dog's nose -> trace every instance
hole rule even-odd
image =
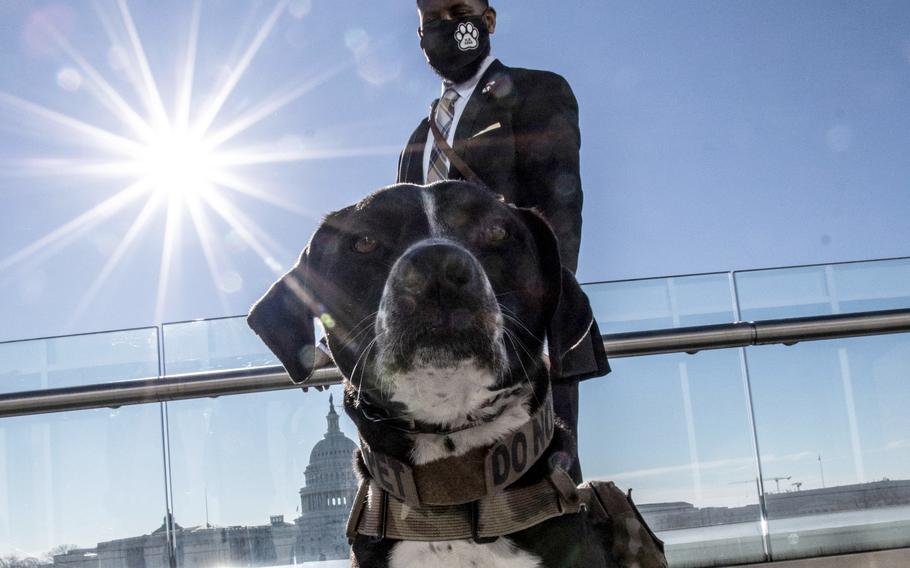
[[[463,254],[459,252],[451,252],[445,256],[442,269],[443,277],[448,284],[459,289],[469,283],[473,274],[473,263]]]
[[[423,295],[433,288],[440,291],[459,292],[471,283],[477,275],[476,262],[465,249],[445,243],[435,243],[411,249],[401,261],[400,283],[407,292],[414,295]]]

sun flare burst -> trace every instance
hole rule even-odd
[[[185,50],[179,59],[174,102],[170,109],[163,99],[126,0],[113,0],[113,9],[103,10],[100,3],[93,4],[108,41],[123,61],[122,71],[141,106],[135,107],[58,28],[53,19],[41,20],[41,34],[70,60],[60,88],[70,91],[80,87],[110,116],[117,117],[120,133],[6,92],[0,92],[0,110],[78,137],[78,145],[96,150],[94,159],[44,156],[11,163],[9,170],[37,176],[123,177],[128,183],[119,191],[0,261],[0,271],[50,256],[131,205],[145,200],[131,226],[119,241],[69,319],[71,329],[84,314],[126,254],[158,217],[164,216],[161,250],[154,321],[162,322],[169,280],[175,271],[173,264],[185,233],[180,226],[185,222],[193,228],[216,289],[226,307],[225,294],[237,290],[238,274],[221,248],[224,234],[213,234],[213,217],[258,257],[269,270],[279,274],[284,266],[275,258],[290,256],[231,199],[230,194],[240,194],[289,211],[316,218],[319,213],[306,211],[301,205],[282,199],[279,194],[240,174],[242,167],[390,152],[388,148],[310,148],[265,141],[247,147],[235,141],[243,133],[353,65],[354,60],[341,62],[300,79],[288,88],[275,90],[270,97],[246,106],[239,115],[223,120],[224,108],[280,19],[289,13],[289,0],[277,0],[254,31],[251,41],[230,61],[223,62],[228,72],[205,99],[194,99],[194,78],[201,23],[202,1],[196,0],[190,5],[188,34]]]

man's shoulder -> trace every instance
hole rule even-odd
[[[502,64],[500,69],[509,74],[514,81],[525,83],[560,84],[568,84],[568,81],[561,75],[552,71],[509,66]]]
[[[495,73],[505,74],[507,78],[504,85],[497,84],[502,82],[496,81],[497,86],[492,88],[512,97],[503,97],[503,101],[513,97],[516,102],[543,99],[551,100],[555,97],[561,99],[574,100],[574,93],[568,81],[561,75],[552,71],[500,65],[498,70],[494,70],[494,75],[490,75],[487,79],[495,81]]]
[[[428,134],[429,128],[429,121],[427,116],[424,116],[418,123],[416,127],[412,132],[407,144],[409,145],[416,144],[423,144]]]
[[[495,83],[491,90],[501,92],[499,100],[507,106],[526,108],[535,113],[539,111],[540,105],[554,107],[554,102],[576,105],[575,95],[568,81],[560,74],[548,70],[531,69],[501,65],[498,73],[506,75],[506,81],[497,81],[494,75],[487,78]]]

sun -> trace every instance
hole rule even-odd
[[[0,272],[53,253],[78,240],[102,222],[124,214],[131,205],[140,204],[135,218],[118,242],[69,319],[70,328],[96,300],[124,257],[154,228],[161,228],[161,251],[154,319],[162,322],[171,275],[180,268],[171,265],[188,238],[196,238],[226,311],[224,274],[234,274],[229,257],[220,248],[226,233],[256,254],[267,269],[277,275],[285,269],[277,259],[292,257],[236,200],[273,206],[284,212],[317,219],[312,208],[296,199],[289,199],[242,170],[246,168],[364,155],[394,155],[397,147],[331,148],[288,146],[279,138],[265,138],[253,143],[243,142],[241,135],[353,66],[356,59],[338,61],[313,75],[301,75],[230,116],[226,107],[260,50],[288,10],[288,0],[276,0],[260,24],[251,26],[251,40],[223,63],[228,72],[204,90],[208,95],[199,98],[195,83],[203,0],[190,1],[188,34],[182,48],[178,49],[172,99],[163,98],[126,0],[95,6],[110,46],[121,48],[129,73],[123,75],[127,89],[121,92],[50,20],[41,23],[44,34],[68,60],[67,76],[80,78],[80,83],[96,105],[117,121],[113,129],[0,90],[0,129],[5,129],[7,116],[25,115],[44,127],[79,135],[79,156],[39,156],[11,162],[15,174],[84,176],[88,180],[125,179],[125,186],[0,261]],[[84,146],[96,151],[90,158],[81,153]]]
[[[154,135],[144,146],[137,161],[138,174],[152,191],[171,199],[182,199],[199,195],[213,188],[217,179],[225,173],[219,168],[217,150],[202,137],[194,134],[186,129],[176,129],[169,124]]]

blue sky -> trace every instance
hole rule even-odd
[[[906,255],[910,232],[905,219],[910,207],[910,30],[905,2],[573,2],[569,8],[542,1],[499,4],[499,27],[493,38],[494,52],[507,64],[552,69],[565,75],[574,87],[581,109],[583,184],[587,196],[580,278],[589,281]],[[118,157],[86,135],[23,108],[27,102],[126,137],[136,137],[72,54],[82,57],[142,119],[150,117],[139,93],[147,91],[117,2],[3,2],[0,41],[0,208],[4,212],[0,242],[0,340],[137,326],[169,321],[244,313],[279,271],[289,267],[321,215],[393,180],[398,150],[438,89],[417,48],[416,17],[411,2],[377,3],[294,0],[277,15],[212,122],[212,132],[231,125],[267,103],[300,89],[299,95],[225,143],[226,149],[275,149],[309,159],[230,168],[256,190],[290,208],[221,187],[217,192],[256,225],[256,248],[209,207],[204,230],[210,261],[187,214],[172,225],[181,238],[161,270],[167,206],[149,212],[145,226],[106,269],[146,202],[145,195],[86,228],[39,247],[42,238],[136,181],[136,176],[78,173],[79,168]],[[190,114],[197,118],[244,58],[276,3],[221,0],[202,3]],[[173,112],[190,30],[192,5],[187,2],[132,2],[127,7],[165,108]],[[63,33],[69,52],[47,30],[47,20]],[[138,75],[135,89],[126,71]]]
[[[211,0],[201,3],[189,119],[196,122],[219,100],[208,133],[236,134],[219,148],[230,153],[234,188],[218,187],[191,212],[188,199],[147,192],[103,215],[84,216],[142,177],[109,170],[127,142],[107,144],[96,128],[134,141],[144,122],[155,123],[154,81],[169,117],[176,112],[193,24],[193,3],[180,0],[39,2],[19,0],[0,5],[0,340],[153,325],[163,322],[241,314],[293,262],[321,216],[393,181],[398,151],[439,90],[419,51],[412,2]],[[555,70],[570,80],[580,103],[585,224],[579,273],[583,282],[910,255],[910,6],[905,2],[572,1],[502,0],[492,49],[506,64]],[[737,352],[618,361],[611,380],[585,386],[586,416],[582,433],[624,429],[643,416],[664,416],[613,445],[589,433],[589,473],[633,481],[651,500],[676,499],[705,504],[754,503],[752,487],[736,483],[755,476]],[[154,530],[163,504],[157,406],[14,419],[0,433],[0,457],[26,456],[29,470],[10,467],[0,497],[16,513],[40,511],[0,530],[19,549],[37,553],[63,541],[85,544]],[[895,401],[905,401],[906,342],[882,339],[860,344],[845,360],[834,343],[814,350],[754,350],[759,427],[771,475],[794,475],[814,485],[818,452],[824,452],[831,483],[907,475],[907,423]],[[263,523],[271,513],[291,517],[309,448],[323,432],[326,397],[289,392],[171,404],[177,521],[201,524],[205,491],[218,524]],[[843,398],[844,367],[873,385],[849,402],[859,416],[865,462],[857,464]],[[829,411],[808,412],[796,437],[785,417],[810,407],[819,389],[830,394]],[[805,360],[831,372],[787,400]],[[71,366],[81,367],[80,353],[123,364],[119,354],[72,344]],[[695,313],[719,311],[709,303],[700,283],[691,294]],[[612,408],[602,422],[596,408]],[[662,377],[643,385],[638,376]],[[143,208],[157,194],[158,208]],[[657,439],[661,452],[645,451]],[[696,473],[691,462],[708,464]]]

